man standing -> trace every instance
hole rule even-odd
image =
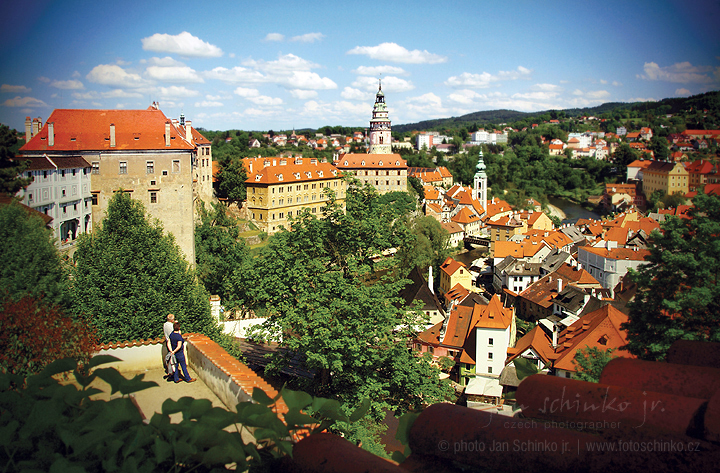
[[[171,313],[167,315],[167,320],[163,326],[164,336],[164,340],[162,348],[162,353],[163,365],[167,376],[173,374],[169,372],[169,365],[167,362],[167,356],[169,352],[168,346],[168,342],[170,335],[173,331],[173,326],[175,322],[174,314]]]

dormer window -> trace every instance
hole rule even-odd
[[[279,181],[283,181],[283,176],[282,174],[278,174],[277,176]]]
[[[349,162],[348,164],[348,161],[345,161],[344,164],[344,166],[348,166]]]
[[[259,174],[258,173],[255,177],[255,181],[259,181],[261,179],[261,175]]]
[[[296,173],[298,172],[294,173],[294,175],[296,179],[300,179],[300,173]]]
[[[365,162],[364,159],[361,163],[362,166],[365,166]]]
[[[396,161],[395,165],[398,166],[399,166],[399,161]]]
[[[321,177],[323,177],[323,171],[321,170],[318,171],[318,176]]]
[[[378,166],[380,166],[384,165],[383,164],[382,160],[381,162],[380,160],[378,164],[380,165]]]

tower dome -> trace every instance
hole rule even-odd
[[[385,100],[385,96],[382,91],[381,82],[379,82],[379,87],[373,109],[372,119],[370,121],[370,130],[369,135],[370,141],[369,154],[392,154],[391,137],[391,122],[388,117],[388,112]]]

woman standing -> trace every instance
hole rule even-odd
[[[173,325],[173,331],[170,335],[168,341],[170,353],[174,355],[177,361],[177,368],[174,372],[174,382],[179,383],[179,371],[182,369],[185,382],[194,382],[196,379],[191,378],[187,370],[186,361],[183,350],[185,342],[180,332],[180,324],[176,321]]]

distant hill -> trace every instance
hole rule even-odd
[[[612,102],[593,107],[568,109],[562,110],[567,117],[590,116],[597,116],[620,109],[643,111],[651,111],[656,114],[677,113],[691,108],[715,110],[720,109],[720,92],[715,91],[686,98],[670,98],[655,102],[636,102],[632,103]],[[550,110],[527,113],[510,110],[493,110],[474,112],[463,116],[429,120],[407,124],[393,125],[393,131],[401,133],[418,130],[454,129],[476,125],[481,126],[488,123],[498,124],[503,123],[510,123],[532,117],[538,117],[554,110]]]

